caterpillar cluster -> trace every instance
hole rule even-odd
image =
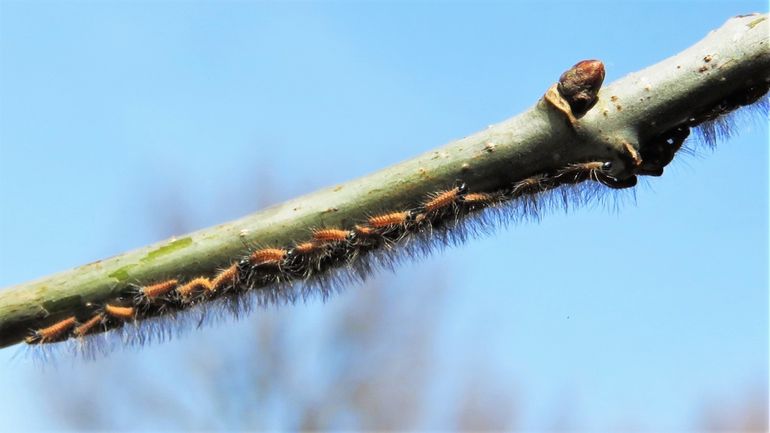
[[[613,163],[606,161],[593,161],[569,165],[559,170],[538,174],[516,182],[504,189],[493,191],[471,191],[465,183],[458,181],[448,189],[430,194],[417,207],[377,214],[347,228],[322,228],[311,231],[309,238],[288,246],[275,246],[253,249],[211,277],[199,276],[186,281],[170,279],[142,286],[130,285],[121,291],[122,296],[99,306],[90,306],[93,313],[87,317],[69,316],[49,326],[34,330],[26,339],[27,343],[36,345],[72,339],[83,339],[88,336],[155,317],[186,311],[196,306],[204,306],[220,298],[238,305],[245,294],[257,294],[262,303],[293,302],[298,295],[309,295],[297,291],[297,285],[321,287],[325,297],[329,289],[338,286],[337,282],[322,282],[337,270],[362,281],[375,265],[392,267],[395,249],[420,248],[420,239],[452,241],[464,236],[461,224],[473,216],[483,217],[484,211],[516,209],[519,215],[537,217],[548,199],[547,193],[559,191],[558,196],[551,196],[567,206],[571,201],[585,200],[588,189],[575,190],[568,188],[588,181],[593,186],[605,186],[618,189],[633,186],[636,181],[620,180],[609,175]]]
[[[243,302],[246,295],[255,295],[261,305],[288,302],[320,292],[324,297],[344,283],[338,279],[364,280],[377,267],[393,268],[399,257],[426,254],[437,241],[439,245],[463,242],[469,228],[484,231],[500,222],[528,218],[539,219],[542,210],[551,206],[564,207],[603,198],[605,189],[625,189],[637,185],[637,175],[659,176],[680,150],[693,128],[700,133],[702,141],[712,148],[717,138],[729,138],[731,115],[740,107],[750,107],[766,120],[770,103],[766,96],[770,83],[764,82],[746,88],[642,143],[632,173],[623,178],[614,177],[611,161],[593,161],[571,164],[560,169],[539,173],[517,181],[502,189],[490,191],[475,191],[460,180],[449,188],[429,195],[413,208],[392,210],[374,215],[349,227],[328,227],[312,230],[307,238],[291,245],[249,248],[246,253],[212,276],[203,275],[184,281],[169,279],[145,285],[127,285],[119,291],[119,296],[101,305],[87,305],[88,316],[72,315],[42,328],[32,330],[25,342],[38,346],[68,340],[85,341],[91,336],[129,324],[151,326],[150,332],[136,332],[134,342],[142,343],[152,336],[152,330],[162,338],[168,337],[168,330],[151,319],[169,316],[183,320],[190,315],[176,314],[190,311],[197,307],[204,309],[218,302],[237,314],[250,304]],[[196,321],[199,327],[205,317],[203,313]]]

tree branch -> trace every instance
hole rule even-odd
[[[770,78],[770,55],[767,14],[735,17],[690,48],[657,64],[622,78],[600,91],[598,102],[581,118],[572,121],[549,100],[542,99],[524,113],[430,152],[367,176],[295,199],[231,222],[142,248],[0,291],[0,348],[19,342],[33,329],[48,325],[72,315],[87,314],[89,305],[103,303],[118,296],[127,284],[159,282],[171,277],[184,279],[204,275],[209,276],[245,253],[244,244],[271,245],[290,245],[309,236],[309,227],[351,227],[373,212],[414,208],[429,193],[445,189],[460,178],[477,191],[494,191],[538,173],[551,172],[572,163],[588,161],[612,161],[614,176],[621,179],[638,174],[659,174],[670,159],[660,155],[660,140],[680,128],[694,126],[754,100],[766,92]],[[646,158],[641,165],[632,157],[635,151]]]

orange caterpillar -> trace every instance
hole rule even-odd
[[[634,174],[623,178],[612,177],[609,173],[612,167],[612,162],[586,162],[584,163],[572,164],[561,170],[555,177],[556,181],[564,180],[568,183],[574,184],[579,183],[585,180],[591,180],[597,182],[614,189],[623,189],[635,186],[637,182],[637,178]],[[628,156],[636,166],[641,165],[637,152]],[[630,149],[634,148],[626,146]]]
[[[318,247],[317,243],[311,242],[304,242],[296,245],[292,250],[295,254],[306,255],[310,254],[316,251]]]
[[[468,193],[463,196],[463,203],[473,206],[478,206],[482,207],[491,205],[499,202],[502,198],[501,194],[485,193]]]
[[[364,225],[357,225],[354,227],[354,231],[357,235],[367,237],[367,236],[371,236],[375,234],[375,230],[371,227]]]
[[[287,251],[283,249],[273,248],[267,248],[254,251],[248,258],[252,265],[266,265],[277,266],[287,257]]]
[[[136,311],[134,307],[119,306],[108,304],[106,304],[104,308],[105,313],[109,316],[115,319],[125,321],[134,320]]]
[[[76,337],[83,337],[88,334],[92,331],[96,329],[97,325],[102,324],[105,318],[103,314],[99,313],[80,325],[76,327],[73,331],[73,335]]]
[[[188,298],[194,293],[200,291],[208,292],[212,292],[214,288],[211,282],[208,278],[202,277],[198,277],[183,285],[178,288],[177,291],[183,298]]]
[[[367,221],[370,228],[386,228],[406,224],[411,214],[409,211],[401,211],[399,212],[394,212],[370,217]]]
[[[572,184],[580,182],[584,180],[590,180],[603,183],[609,176],[605,173],[613,166],[608,162],[586,162],[584,163],[571,164],[558,172],[556,178]]]
[[[27,337],[26,342],[29,343],[45,343],[55,341],[61,338],[71,329],[77,325],[77,321],[74,315],[66,318],[47,327],[36,330],[31,336]]]
[[[211,282],[212,289],[215,291],[228,286],[233,285],[237,282],[238,276],[238,268],[237,263],[223,270],[212,279]]]
[[[446,208],[455,204],[461,196],[466,190],[465,184],[461,184],[461,185],[445,191],[433,194],[422,205],[426,212],[429,213],[435,212]]]
[[[544,191],[547,189],[544,183],[547,178],[543,175],[536,175],[518,182],[513,187],[511,192],[512,198],[517,198],[526,195],[533,195]]]
[[[312,235],[314,240],[322,242],[343,242],[349,239],[350,232],[349,231],[338,229],[320,229],[314,231]]]
[[[174,279],[169,280],[165,281],[148,286],[143,287],[141,291],[144,296],[150,300],[152,300],[169,293],[175,289],[178,284],[178,280]]]

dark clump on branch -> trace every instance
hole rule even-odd
[[[644,175],[659,176],[663,174],[664,167],[670,163],[681,149],[693,130],[698,133],[700,141],[708,147],[714,149],[720,140],[726,140],[734,134],[735,116],[737,111],[742,108],[753,111],[766,121],[770,110],[770,101],[766,95],[770,87],[770,82],[763,82],[759,84],[752,84],[735,92],[728,97],[718,101],[704,109],[700,110],[685,121],[642,143],[640,147],[640,154],[642,161],[637,170],[637,174]]]

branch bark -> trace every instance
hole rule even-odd
[[[543,98],[524,113],[430,152],[367,176],[295,199],[231,222],[158,243],[113,257],[0,291],[0,348],[19,342],[32,330],[77,313],[90,303],[102,303],[117,296],[125,284],[158,282],[171,277],[184,279],[213,273],[244,253],[244,243],[264,245],[286,245],[309,236],[308,227],[350,227],[372,211],[412,208],[428,193],[446,188],[459,178],[476,190],[495,190],[532,175],[561,168],[570,163],[595,160],[612,161],[616,174],[631,173],[634,168],[626,157],[629,146],[643,154],[654,145],[656,138],[681,125],[693,125],[705,120],[722,102],[743,98],[748,89],[766,91],[770,77],[770,53],[767,14],[734,17],[688,49],[655,65],[617,80],[600,91],[598,102],[581,118],[573,123]]]

